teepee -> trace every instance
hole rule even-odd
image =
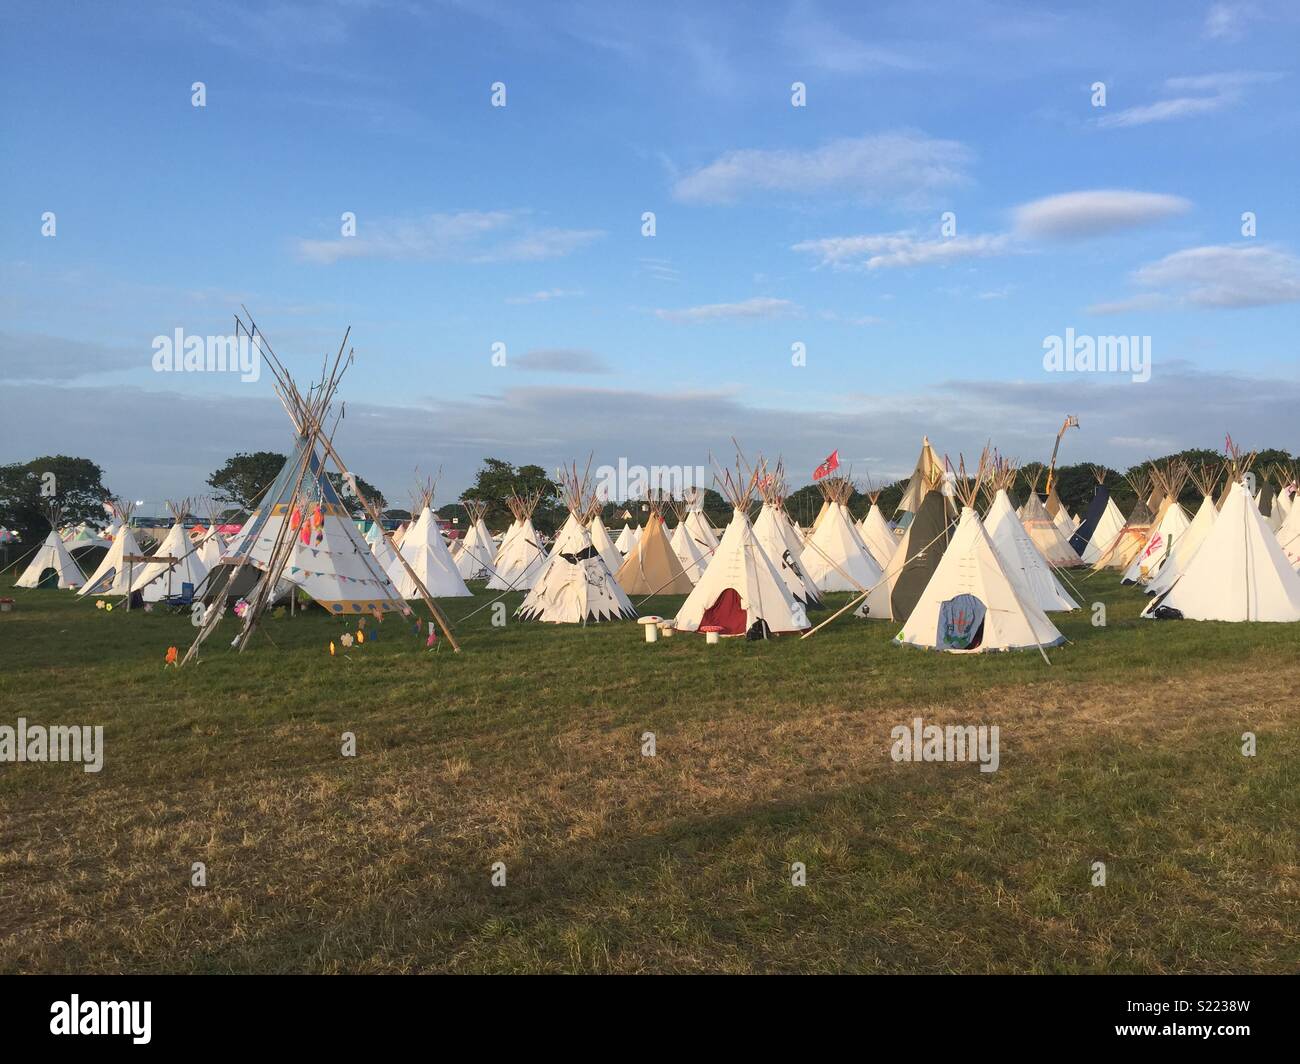
[[[227,546],[226,540],[219,531],[220,505],[215,499],[206,499],[205,506],[208,516],[207,528],[200,531],[196,540],[199,558],[205,569],[210,571],[218,564]]]
[[[749,520],[756,484],[753,475],[743,475],[738,468],[735,474],[724,472],[720,487],[733,506],[733,517],[717,547],[707,569],[678,612],[675,623],[678,630],[697,631],[703,627],[714,627],[727,636],[749,635],[753,638],[765,638],[769,635],[803,630],[809,627],[804,606],[794,597],[778,569],[759,544]]]
[[[619,552],[624,555],[630,552],[636,541],[634,532],[631,524],[625,522],[624,526],[617,537],[614,541],[614,545]]]
[[[1122,579],[1124,583],[1147,582],[1166,561],[1171,550],[1189,530],[1191,522],[1178,501],[1188,474],[1185,464],[1172,458],[1162,467],[1154,463],[1151,468],[1152,477],[1162,498],[1145,543],[1126,569]]]
[[[139,570],[140,563],[127,563],[125,557],[139,556],[142,552],[130,526],[133,504],[114,499],[107,503],[113,510],[116,531],[110,548],[95,571],[78,591],[78,595],[114,596],[127,594],[129,589],[129,577]]]
[[[644,596],[657,595],[688,595],[694,585],[672,547],[666,532],[662,515],[664,499],[660,492],[647,492],[649,515],[638,539],[615,575],[620,586],[630,595]]]
[[[1144,616],[1174,616],[1192,620],[1288,622],[1300,621],[1300,575],[1292,566],[1259,511],[1257,503],[1238,479],[1234,479],[1213,527],[1190,562],[1169,591],[1153,600],[1143,612]]]
[[[542,498],[542,492],[538,490],[527,495],[513,493],[506,501],[514,519],[503,538],[493,563],[493,571],[486,587],[492,590],[527,590],[531,588],[546,556],[540,537],[533,525],[531,518]]]
[[[1081,565],[1081,560],[1069,543],[1068,539],[1054,523],[1037,494],[1037,474],[1031,479],[1029,494],[1020,512],[1020,517],[1028,535],[1047,562],[1054,567],[1067,567]]]
[[[881,511],[878,502],[881,489],[872,489],[867,492],[871,505],[868,512],[858,525],[861,537],[879,566],[883,570],[887,568],[898,548],[899,541],[890,528]]]
[[[569,515],[530,590],[516,613],[521,619],[557,623],[584,624],[636,617],[635,608],[592,542],[588,526],[600,505],[591,486],[589,470],[580,478],[575,464],[571,470],[562,470],[559,480]]]
[[[785,511],[786,484],[782,462],[778,461],[775,467],[769,470],[760,458],[756,475],[756,489],[762,500],[762,509],[753,523],[753,532],[761,547],[780,572],[784,581],[794,597],[810,609],[821,601],[817,587],[808,577],[802,566],[803,545],[793,528]]]
[[[1065,639],[1035,602],[1027,601],[1005,570],[999,553],[974,508],[987,469],[984,459],[975,478],[967,478],[963,463],[955,487],[963,506],[957,528],[922,595],[895,639],[895,643],[929,649],[966,653],[1053,647]]]
[[[952,480],[938,464],[930,468],[931,479],[916,512],[911,515],[893,557],[884,572],[884,578],[855,612],[855,616],[901,621],[911,614],[938,566],[952,536],[957,516],[952,500]]]
[[[1145,500],[1150,491],[1151,477],[1145,472],[1140,470],[1124,476],[1136,494],[1135,504],[1120,530],[1109,542],[1103,542],[1095,534],[1092,542],[1101,549],[1093,563],[1093,571],[1099,571],[1103,569],[1126,570],[1134,558],[1142,549],[1150,533],[1154,517]]]
[[[199,547],[192,543],[183,525],[190,512],[191,500],[185,499],[166,503],[175,520],[152,559],[136,569],[130,591],[140,593],[145,601],[152,602],[176,597],[183,593],[185,585],[189,585],[191,595],[200,587],[209,570],[201,559]]]
[[[411,600],[421,597],[421,585],[435,598],[472,596],[451,556],[432,508],[436,485],[436,480],[428,479],[418,485],[413,498],[412,514],[416,516],[399,549],[404,565],[393,555],[384,570],[402,599]]]
[[[111,547],[111,538],[105,537],[98,529],[83,521],[75,527],[64,531],[60,533],[64,545],[68,552],[75,555],[76,551],[94,548],[107,549]]]
[[[920,509],[926,496],[944,475],[944,465],[932,446],[927,436],[925,435],[915,469],[895,511],[899,515],[898,526],[905,529]]]
[[[1008,489],[1014,484],[1016,468],[1014,463],[998,459],[989,463],[986,487],[994,493],[994,499],[983,521],[985,530],[998,552],[1004,571],[1013,580],[1022,599],[1034,603],[1045,612],[1074,610],[1079,604],[1070,596],[1028,535],[1009,498]]]
[[[82,587],[85,582],[84,574],[69,553],[57,530],[61,514],[57,506],[52,505],[48,508],[47,515],[51,530],[41,545],[35,552],[29,564],[14,585],[23,588],[38,588],[44,580],[54,582],[59,589],[73,589]]]
[[[1086,564],[1092,564],[1104,548],[1112,542],[1122,528],[1124,520],[1113,500],[1109,489],[1105,482],[1110,472],[1105,466],[1093,465],[1091,469],[1096,485],[1093,496],[1083,517],[1069,539],[1070,545]]]
[[[592,542],[611,572],[616,572],[621,567],[623,560],[623,555],[618,549],[603,522],[598,508],[593,514],[591,521],[588,527]]]
[[[455,556],[455,564],[463,580],[486,579],[493,570],[493,562],[496,552],[496,546],[483,519],[489,504],[478,500],[463,499],[461,503],[469,516],[469,528],[463,539],[461,548]]]
[[[697,583],[707,567],[712,551],[706,551],[703,544],[698,543],[689,532],[686,524],[687,508],[685,501],[670,500],[670,505],[678,521],[669,541],[682,566],[684,571],[693,584]]]
[[[1188,469],[1189,475],[1202,494],[1203,498],[1186,532],[1173,542],[1166,560],[1147,584],[1147,593],[1157,595],[1169,590],[1197,552],[1215,523],[1218,515],[1214,500],[1214,490],[1223,467],[1202,462],[1198,469]]]
[[[822,592],[856,591],[863,592],[873,588],[881,582],[884,572],[863,540],[848,510],[848,503],[855,489],[848,477],[827,477],[817,484],[827,504],[821,519],[803,546],[802,562],[808,581]]]
[[[704,513],[705,494],[703,489],[692,488],[685,491],[684,496],[687,507],[687,516],[686,520],[687,530],[707,555],[718,547],[719,537]]]

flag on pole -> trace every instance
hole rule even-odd
[[[838,449],[835,449],[814,471],[812,477],[814,481],[819,480],[829,475],[839,467]]]

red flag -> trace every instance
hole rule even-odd
[[[836,449],[814,471],[812,477],[814,481],[819,480],[829,475],[839,467],[838,449]]]

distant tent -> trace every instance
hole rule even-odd
[[[1102,518],[1113,505],[1110,500],[1110,493],[1105,483],[1108,471],[1105,466],[1092,466],[1092,472],[1096,485],[1093,497],[1081,521],[1069,538],[1070,545],[1085,562],[1093,560],[1087,557],[1090,544]],[[1123,522],[1121,517],[1112,534],[1117,534]]]
[[[55,586],[60,589],[73,589],[82,587],[85,582],[84,574],[69,553],[57,530],[61,513],[57,506],[50,506],[47,513],[50,532],[14,585],[23,588],[35,588],[43,586]]]
[[[705,492],[701,489],[693,488],[685,491],[684,496],[687,506],[687,516],[686,520],[687,530],[707,554],[716,549],[719,543],[719,536],[704,513]]]
[[[589,527],[589,533],[593,544],[596,548],[610,571],[615,573],[622,564],[623,559],[622,555],[616,546],[601,518],[599,511],[593,514]]]
[[[925,436],[915,469],[896,509],[897,514],[916,514],[928,493],[944,474],[944,465],[930,443],[928,436]],[[910,520],[900,522],[901,526],[911,522]]]
[[[922,500],[920,507],[905,530],[890,565],[885,571],[885,580],[857,611],[855,615],[878,619],[904,620],[910,615],[938,566],[950,539],[958,517],[951,499],[940,484],[944,479],[941,474]]]
[[[111,539],[101,535],[99,531],[87,523],[83,522],[61,534],[62,540],[68,552],[73,554],[81,550],[97,548],[108,550],[111,546]]]
[[[636,541],[632,526],[625,522],[624,526],[617,537],[614,541],[614,545],[620,553],[625,555],[630,552]]]
[[[541,490],[526,495],[512,494],[506,501],[515,519],[504,537],[494,561],[494,571],[487,583],[488,590],[530,590],[547,555],[531,519],[542,498]]]
[[[404,564],[394,554],[384,569],[400,597],[405,600],[422,598],[421,584],[433,598],[472,596],[449,552],[432,507],[436,485],[436,480],[428,479],[417,486],[411,513],[416,516],[399,549]],[[391,548],[385,553],[393,554]]]
[[[783,465],[779,460],[771,469],[760,461],[756,475],[756,489],[762,500],[762,507],[752,526],[754,535],[764,552],[777,568],[792,595],[807,607],[817,605],[821,599],[816,584],[809,576],[801,560],[805,546],[794,530],[784,507],[786,484]]]
[[[216,500],[208,499],[205,505],[208,515],[207,528],[200,530],[197,539],[199,558],[203,565],[209,572],[218,564],[227,546],[227,541],[219,530],[221,510]]]
[[[201,559],[199,547],[192,543],[183,525],[190,513],[191,501],[186,499],[167,502],[174,519],[173,525],[149,562],[137,567],[131,588],[132,592],[140,592],[145,601],[159,601],[183,595],[188,585],[190,595],[201,586],[208,573],[208,568]]]
[[[880,490],[867,492],[871,505],[869,511],[858,525],[862,538],[877,563],[883,571],[887,568],[898,548],[899,540],[890,528],[881,511],[878,502]]]
[[[894,642],[928,649],[965,653],[1051,647],[1064,642],[1064,638],[1036,603],[1026,601],[1003,567],[1002,559],[973,507],[982,480],[978,474],[972,483],[963,476],[958,490],[964,504],[956,531],[916,604]],[[1007,499],[1008,515],[1015,519]]]
[[[764,551],[754,534],[748,516],[755,488],[753,479],[738,472],[734,476],[727,470],[722,485],[723,493],[733,505],[733,516],[705,572],[679,610],[675,622],[678,629],[692,632],[711,625],[727,636],[749,635],[755,638],[803,630],[809,627],[804,606],[794,597],[778,569]]]
[[[884,573],[864,541],[848,509],[848,504],[855,489],[852,481],[845,477],[827,477],[817,484],[827,504],[822,519],[803,545],[802,564],[808,582],[822,592],[863,591],[874,589],[882,583]]]
[[[663,497],[657,494],[648,495],[649,515],[640,537],[626,557],[615,576],[618,583],[629,595],[647,596],[654,595],[688,595],[694,585],[685,572],[681,562],[671,545],[662,517]]]
[[[592,542],[587,525],[600,506],[591,487],[589,474],[579,478],[576,466],[561,473],[562,496],[570,513],[532,587],[517,612],[519,618],[553,623],[587,624],[636,617],[635,608]]]
[[[689,530],[686,520],[688,513],[685,501],[671,504],[677,519],[677,524],[670,538],[670,543],[681,564],[686,575],[693,583],[697,583],[705,570],[711,557],[712,549],[697,541]]]
[[[78,595],[114,596],[127,594],[129,589],[128,577],[138,571],[141,563],[128,563],[123,560],[128,556],[139,556],[142,552],[129,525],[134,505],[114,499],[107,504],[112,506],[116,520],[116,531],[110,548],[95,571],[80,589]]]
[[[1079,605],[1068,593],[1026,532],[1011,503],[1006,489],[1015,478],[1014,466],[1007,463],[996,466],[989,475],[990,488],[995,491],[994,501],[984,519],[985,530],[997,550],[1005,572],[1014,582],[1022,599],[1035,604],[1045,612],[1075,610]]]
[[[1179,460],[1170,460],[1163,468],[1153,464],[1152,475],[1162,499],[1146,541],[1124,572],[1123,581],[1129,583],[1146,582],[1166,560],[1172,548],[1189,530],[1191,522],[1179,503],[1178,498],[1187,479],[1187,467]]]
[[[1286,520],[1276,534],[1277,541],[1293,567],[1300,567],[1300,502],[1292,505]]]
[[[1030,492],[1021,510],[1020,517],[1028,535],[1044,558],[1054,567],[1067,567],[1081,565],[1081,560],[1069,543],[1068,539],[1051,519],[1036,493],[1036,480],[1030,484]]]
[[[1199,469],[1189,470],[1189,474],[1202,493],[1202,501],[1187,531],[1173,543],[1168,557],[1146,586],[1148,594],[1161,594],[1170,589],[1200,548],[1216,521],[1218,514],[1214,501],[1214,488],[1222,469],[1203,462]]]
[[[1100,547],[1100,552],[1092,564],[1094,572],[1106,569],[1125,570],[1144,546],[1155,518],[1145,502],[1151,480],[1147,473],[1140,471],[1125,476],[1136,495],[1136,502],[1120,530],[1107,543],[1094,534],[1093,545]]]
[[[463,540],[461,550],[455,555],[455,564],[463,580],[486,579],[493,570],[493,563],[496,553],[496,546],[483,518],[489,504],[478,500],[466,499],[461,502],[469,517],[469,528]]]
[[[1300,622],[1300,574],[1293,568],[1259,511],[1256,502],[1238,480],[1234,480],[1213,528],[1170,590],[1152,601],[1142,615],[1169,615],[1169,611],[1189,620]]]

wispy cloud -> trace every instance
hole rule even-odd
[[[463,211],[451,213],[437,213],[405,219],[382,219],[369,223],[364,216],[358,219],[356,235],[325,240],[301,238],[296,241],[297,254],[305,261],[328,265],[344,259],[367,258],[398,260],[409,259],[430,259],[484,263],[507,261],[537,261],[565,256],[602,238],[605,231],[594,229],[539,228],[530,224],[524,211]]]
[[[1013,212],[1016,234],[1034,238],[1065,239],[1089,237],[1150,224],[1185,212],[1191,208],[1191,202],[1179,196],[1123,190],[1088,190],[1050,196],[1018,206]]]
[[[541,373],[602,374],[610,372],[609,367],[605,361],[593,352],[584,349],[552,348],[531,350],[521,355],[512,357],[508,364],[517,369]]]
[[[1124,299],[1094,304],[1087,309],[1089,313],[1103,315],[1186,306],[1208,309],[1235,309],[1279,305],[1300,302],[1300,258],[1280,247],[1266,244],[1239,244],[1194,247],[1173,253],[1134,271],[1133,282],[1146,290]]]
[[[1095,124],[1102,128],[1119,128],[1132,127],[1214,113],[1243,101],[1248,86],[1277,80],[1283,75],[1272,72],[1231,72],[1185,77],[1168,78],[1163,85],[1166,91],[1177,93],[1202,93],[1207,95],[1180,95],[1133,107],[1100,117]]]
[[[509,297],[504,301],[509,304],[522,305],[548,302],[559,299],[578,297],[584,294],[581,289],[568,289],[554,288],[546,290],[540,290],[524,296]]]
[[[965,259],[990,257],[1003,254],[1009,250],[1011,238],[1006,234],[989,234],[943,238],[922,238],[909,232],[833,237],[803,241],[792,246],[794,251],[816,255],[823,266],[871,270],[948,263]]]
[[[895,198],[911,200],[964,182],[971,153],[961,142],[932,138],[911,130],[839,139],[809,151],[748,149],[728,151],[709,164],[677,179],[672,192],[682,202],[698,204],[731,204],[754,194],[777,193],[794,195],[841,194],[867,201]]]
[[[1253,12],[1253,8],[1245,4],[1215,3],[1210,6],[1203,24],[1202,33],[1207,39],[1233,41],[1240,40],[1244,35],[1246,22]]]
[[[741,302],[710,304],[678,309],[658,309],[654,312],[660,319],[680,323],[697,323],[722,320],[755,320],[790,316],[799,313],[800,308],[790,300],[767,297],[755,297]]]
[[[842,25],[834,24],[819,14],[813,4],[795,3],[786,17],[782,41],[794,47],[798,63],[813,69],[833,74],[866,74],[884,71],[917,71],[929,68],[931,63],[916,56],[900,46],[864,41],[854,36]]]

